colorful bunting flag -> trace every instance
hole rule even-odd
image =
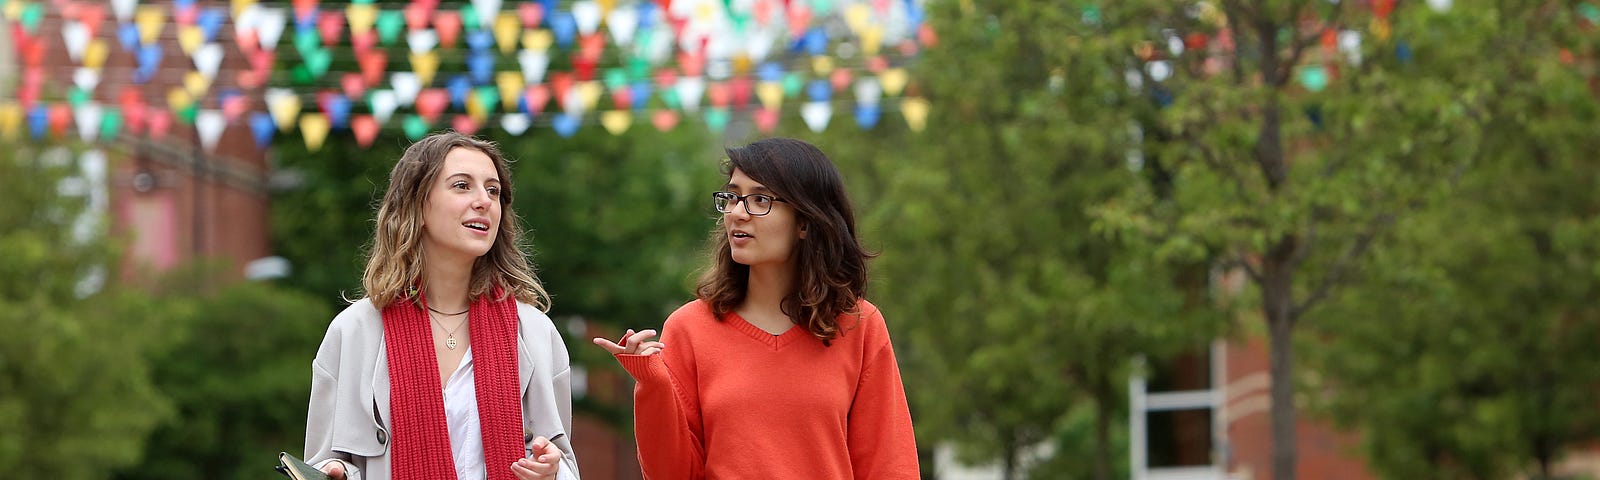
[[[516,135],[547,126],[565,138],[586,125],[596,125],[617,136],[631,129],[635,115],[644,115],[659,132],[677,128],[683,114],[698,115],[712,133],[722,133],[734,115],[748,115],[760,132],[775,132],[789,104],[811,131],[824,131],[830,123],[835,105],[848,104],[859,128],[874,128],[885,109],[898,108],[913,131],[924,128],[928,107],[926,100],[910,96],[885,106],[883,97],[899,97],[914,82],[900,60],[935,42],[920,0],[836,3],[832,0],[649,1],[620,4],[614,0],[527,1],[503,9],[502,0],[474,0],[451,11],[430,0],[399,6],[357,0],[328,10],[315,0],[298,0],[269,7],[252,0],[230,0],[230,9],[189,0],[141,5],[137,0],[113,0],[108,3],[0,1],[7,18],[22,21],[14,48],[25,69],[12,102],[0,106],[0,136],[62,136],[77,124],[77,136],[91,141],[137,131],[164,137],[174,119],[196,126],[205,148],[214,149],[228,123],[244,122],[259,148],[268,147],[276,133],[300,128],[309,148],[318,149],[330,132],[347,128],[366,146],[398,111],[411,108],[399,125],[409,137],[419,137],[448,115],[451,126],[473,131],[489,124]],[[167,90],[166,105],[149,105],[123,91],[115,107],[93,102],[111,46],[115,40],[133,56],[131,81]],[[43,61],[47,51],[64,51],[72,63],[70,89],[61,94],[45,88]],[[1359,62],[1361,33],[1328,29],[1322,39],[1322,56],[1342,55],[1352,64]],[[1306,65],[1296,69],[1298,83],[1311,93],[1326,88],[1338,65]],[[1206,36],[1169,34],[1162,43],[1173,55],[1205,47]],[[280,63],[273,50],[292,21],[295,52]],[[61,22],[59,37],[30,37],[44,18]],[[118,20],[114,41],[96,36],[108,13]],[[235,48],[245,57],[229,75],[222,75],[225,56]],[[846,59],[853,49],[833,46],[847,40],[865,61],[864,69]],[[390,50],[407,50],[406,64],[389,65]],[[167,49],[175,48],[190,61],[167,62]],[[302,111],[302,99],[316,99],[315,111]],[[265,87],[259,103],[244,93]],[[217,35],[231,21],[233,36]],[[551,58],[566,59],[552,73]],[[552,100],[558,113],[543,115]],[[775,52],[788,57],[768,61]]]

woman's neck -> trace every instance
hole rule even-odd
[[[746,294],[743,307],[747,310],[766,314],[781,315],[781,305],[784,298],[792,292],[794,283],[793,268],[789,263],[779,266],[750,267]]]
[[[472,269],[472,263],[425,261],[423,271],[424,292],[428,306],[439,311],[452,312],[466,310],[470,304],[468,293]]]

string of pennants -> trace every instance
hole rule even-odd
[[[261,149],[277,136],[298,133],[313,151],[332,133],[349,134],[365,147],[384,129],[399,129],[413,139],[444,125],[466,133],[493,126],[515,135],[546,127],[564,138],[596,125],[615,135],[646,123],[663,132],[695,122],[718,134],[737,115],[747,115],[762,132],[772,132],[780,121],[798,116],[814,132],[827,129],[838,109],[850,112],[858,128],[874,129],[886,113],[898,113],[910,130],[921,131],[930,108],[906,65],[938,39],[924,21],[923,0],[565,0],[446,2],[426,0],[401,3],[231,0],[226,5],[187,0],[141,5],[139,1],[0,0],[0,18],[5,19],[22,71],[14,99],[0,98],[0,139],[62,137],[74,132],[86,142],[126,134],[166,137],[175,124],[192,125],[205,149],[213,150],[227,127],[247,128]],[[64,50],[72,62],[66,68],[46,54]],[[71,72],[71,80],[48,78],[50,72]],[[146,98],[152,90],[165,89],[165,98]]]

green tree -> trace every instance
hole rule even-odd
[[[1112,444],[1126,410],[1124,390],[1133,358],[1143,353],[1157,359],[1200,346],[1221,333],[1222,318],[1206,295],[1209,253],[1200,248],[1162,253],[1145,238],[1095,230],[1091,207],[1144,180],[1126,171],[1126,148],[1106,132],[1125,132],[1134,112],[1117,108],[1096,92],[1124,89],[1116,75],[1063,75],[1062,33],[1082,24],[1077,11],[1029,1],[939,2],[927,7],[940,43],[917,59],[914,89],[934,106],[926,131],[914,135],[894,121],[863,131],[848,124],[831,127],[818,141],[842,166],[861,210],[864,236],[884,253],[875,263],[873,300],[883,307],[895,333],[921,446],[952,445],[965,462],[1000,460],[1006,478],[1111,478],[1123,449]],[[1025,455],[1034,446],[1054,441],[1058,458],[1031,465]],[[1090,435],[1091,442],[1059,442],[1066,431]]]
[[[85,210],[89,195],[63,195],[69,184],[85,185],[75,180],[79,166],[70,148],[35,144],[14,144],[0,152],[0,191],[6,191],[8,201],[0,209],[0,283],[0,343],[0,431],[0,471],[17,478],[107,478],[110,469],[136,462],[149,431],[173,413],[170,403],[154,386],[146,357],[164,347],[171,310],[141,295],[112,286],[99,289],[84,279],[118,278],[118,239],[97,233],[105,219],[89,217],[90,235],[74,235],[74,224]]]
[[[1600,360],[1591,341],[1600,333],[1600,312],[1594,308],[1596,252],[1589,240],[1598,227],[1590,215],[1548,216],[1473,201],[1497,196],[1507,178],[1481,177],[1448,207],[1414,217],[1397,229],[1394,244],[1374,248],[1367,284],[1317,315],[1331,320],[1314,329],[1331,340],[1308,349],[1328,392],[1318,407],[1362,435],[1363,449],[1375,471],[1388,478],[1505,478],[1517,472],[1534,478],[1551,478],[1551,467],[1568,448],[1600,438],[1600,417],[1591,406],[1600,387]],[[1582,181],[1566,183],[1568,188],[1593,189],[1593,173],[1567,172]]]
[[[1600,10],[1590,3],[1556,6],[1540,2],[1513,2],[1494,9],[1475,6],[1442,14],[1422,9],[1401,10],[1396,35],[1416,39],[1418,56],[1414,68],[1445,78],[1470,78],[1482,99],[1474,106],[1483,123],[1482,135],[1459,139],[1471,146],[1471,163],[1432,206],[1396,226],[1394,239],[1376,245],[1363,270],[1367,280],[1319,315],[1316,331],[1331,341],[1309,349],[1329,392],[1320,407],[1363,434],[1363,446],[1375,470],[1390,478],[1553,478],[1552,466],[1568,448],[1600,439],[1600,417],[1592,406],[1600,384],[1600,357],[1591,344],[1600,332],[1600,313],[1592,304],[1600,289],[1600,252],[1591,241],[1600,230],[1594,186],[1600,181],[1592,155],[1600,144],[1592,133],[1600,108],[1586,70],[1563,60],[1563,49],[1591,53],[1597,43],[1583,29],[1600,20]],[[1465,53],[1494,45],[1531,53],[1496,57],[1494,63],[1464,62]]]
[[[319,298],[266,283],[218,281],[222,270],[198,265],[166,276],[158,298],[162,304],[186,306],[173,312],[170,335],[183,339],[151,360],[158,388],[173,402],[177,415],[164,422],[151,436],[141,464],[118,473],[121,479],[258,478],[269,475],[277,451],[297,452],[303,444],[307,402],[310,394],[309,366],[332,312]]]
[[[1132,112],[1134,122],[1105,124],[1102,131],[1127,128],[1113,140],[1134,148],[1132,159],[1148,182],[1135,184],[1119,198],[1096,209],[1102,228],[1153,239],[1163,251],[1202,248],[1220,253],[1219,267],[1244,270],[1255,288],[1245,295],[1265,324],[1269,347],[1273,479],[1290,480],[1296,477],[1295,330],[1308,313],[1342,290],[1371,246],[1398,219],[1432,199],[1472,157],[1474,141],[1486,127],[1481,105],[1492,92],[1482,73],[1500,66],[1480,55],[1488,45],[1482,31],[1496,9],[1486,5],[1458,5],[1448,14],[1432,13],[1427,6],[1406,4],[1405,10],[1457,19],[1440,30],[1413,30],[1391,12],[1395,2],[1226,1],[1189,4],[1162,2],[1119,2],[1083,8],[1081,24],[1066,33],[1070,46],[1060,66],[1066,76],[1110,76],[1124,85],[1089,93],[1128,101],[1109,105]],[[1470,63],[1468,75],[1438,76],[1415,65],[1419,55]]]
[[[363,254],[371,243],[376,206],[386,189],[389,172],[409,143],[399,135],[383,135],[369,147],[361,148],[350,138],[331,138],[316,152],[308,151],[300,138],[285,138],[273,143],[275,173],[286,185],[273,193],[270,232],[273,251],[289,260],[292,270],[284,283],[326,299],[329,305],[343,305],[345,298],[360,298],[364,262]]]

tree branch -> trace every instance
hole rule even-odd
[[[1254,19],[1254,14],[1238,0],[1222,0],[1224,12],[1227,17],[1229,26],[1245,23],[1251,23]]]
[[[1289,268],[1293,268],[1303,263],[1311,251],[1318,238],[1319,216],[1319,209],[1313,208],[1310,215],[1310,223],[1307,234],[1304,241],[1298,244],[1296,249],[1292,254],[1288,262]]]
[[[1241,63],[1242,57],[1239,53],[1240,40],[1238,37],[1241,30],[1238,26],[1244,24],[1248,24],[1251,16],[1243,5],[1237,0],[1222,0],[1223,8],[1226,19],[1225,25],[1227,33],[1232,37],[1231,41],[1234,45],[1234,51],[1230,52],[1232,57],[1230,62],[1235,84],[1244,87],[1246,80]]]
[[[1216,154],[1211,148],[1203,146],[1203,143],[1189,137],[1192,144],[1200,148],[1202,154],[1202,158],[1205,163],[1222,172],[1225,176],[1233,181],[1241,198],[1248,192],[1242,176],[1231,166],[1224,161],[1218,158]]]
[[[1291,76],[1292,70],[1296,67],[1306,50],[1313,45],[1318,43],[1322,35],[1322,29],[1304,37],[1297,37],[1293,43],[1288,60],[1282,67],[1282,71],[1277,73],[1278,86],[1286,84]],[[1321,27],[1325,28],[1329,25],[1336,25],[1344,10],[1343,3],[1333,5],[1333,12],[1323,19]],[[1293,24],[1297,24],[1305,7],[1319,2],[1313,1],[1307,1],[1294,9],[1294,16],[1289,21]]]
[[[1248,191],[1241,175],[1229,164],[1219,158],[1213,149],[1190,133],[1191,130],[1186,128],[1184,132],[1180,137],[1187,141],[1190,145],[1201,152],[1201,160],[1207,165],[1220,172],[1227,178],[1233,181],[1242,199]],[[1206,109],[1208,114],[1213,113]],[[1207,118],[1216,118],[1214,115]]]
[[[1291,318],[1298,318],[1318,303],[1327,298],[1333,286],[1343,281],[1344,274],[1359,257],[1367,250],[1378,233],[1383,227],[1393,222],[1394,218],[1392,214],[1379,214],[1369,222],[1366,229],[1358,235],[1348,250],[1332,264],[1315,289],[1302,303],[1293,307]]]
[[[1242,268],[1250,279],[1258,284],[1264,279],[1261,275],[1248,261],[1241,257],[1236,257],[1220,263],[1224,269],[1236,267]]]

